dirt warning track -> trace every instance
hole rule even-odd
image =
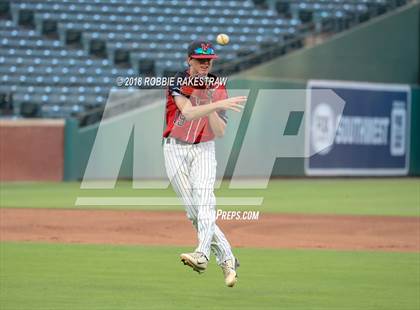
[[[166,212],[140,211],[100,210],[27,209],[15,209],[1,208],[0,213],[0,241],[22,241],[68,243],[105,244],[152,245],[196,246],[196,234],[183,211]],[[218,224],[226,234],[234,247],[275,248],[294,248],[378,251],[420,252],[420,217],[414,217],[299,215],[292,215],[261,213],[258,221],[218,220]]]

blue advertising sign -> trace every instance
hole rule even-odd
[[[331,89],[346,102],[341,116],[325,100],[309,91],[306,111],[310,112],[306,122],[305,146],[310,154],[315,150],[322,150],[305,160],[305,174],[313,175],[408,175],[409,151],[410,89],[408,85],[383,84],[339,81],[329,81],[313,80],[308,82],[308,89]],[[325,142],[331,141],[333,137],[333,144]]]

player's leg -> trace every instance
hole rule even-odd
[[[199,234],[199,240],[203,240],[198,248],[200,249],[208,247],[208,241],[212,231],[214,231],[210,242],[212,252],[216,257],[216,261],[220,265],[226,260],[234,258],[231,247],[224,234],[216,224],[215,212],[216,206],[216,199],[214,195],[214,184],[216,177],[216,168],[217,164],[214,147],[211,143],[207,143],[205,148],[195,150],[191,176],[194,180],[195,194],[201,198],[197,203],[196,209],[200,215],[196,218],[201,220],[200,230],[197,225],[196,227]],[[203,189],[198,190],[199,186]],[[200,235],[204,235],[201,239]]]
[[[220,265],[225,261],[229,259],[233,259],[234,257],[233,253],[232,252],[231,246],[224,234],[218,226],[216,223],[215,228],[213,239],[211,244],[211,248],[216,257],[217,264]]]
[[[165,163],[168,176],[174,189],[177,194],[183,201],[188,217],[192,222],[195,228],[198,229],[197,219],[198,213],[193,201],[192,186],[189,179],[192,156],[191,151],[191,147],[189,146],[168,145],[167,147],[164,147]],[[192,267],[195,271],[202,272],[207,268],[208,258],[202,253],[197,251],[192,253],[182,253],[180,256],[182,262],[186,265]]]
[[[191,148],[189,149],[183,146],[176,146],[170,145],[164,147],[164,152],[166,171],[171,182],[171,184],[178,197],[181,198],[186,209],[188,218],[192,221],[193,225],[197,231],[197,215],[198,211],[193,201],[192,187],[189,176],[191,166],[188,157],[192,157]]]
[[[198,231],[197,215],[198,211],[196,206],[193,201],[192,186],[189,179],[190,169],[190,165],[189,158],[192,158],[196,153],[195,151],[193,154],[190,147],[174,145],[164,145],[164,153],[166,170],[172,186],[177,195],[182,199],[187,213],[187,217],[192,221],[194,227]],[[212,252],[215,254],[217,262],[219,265],[225,260],[233,256],[229,244],[224,235],[219,228],[215,225],[215,233],[212,240],[211,245]]]
[[[231,247],[225,236],[218,226],[216,224],[215,229],[215,233],[213,239],[212,245],[212,249],[215,253],[218,265],[220,266],[223,272],[225,280],[225,284],[230,287],[232,287],[236,284],[237,280],[237,267],[239,267],[239,262],[234,256],[232,252]]]
[[[189,179],[190,169],[190,157],[189,159],[190,148],[186,146],[168,144],[164,144],[164,155],[166,171],[171,184],[178,197],[182,199],[188,217],[193,223],[193,224],[197,222],[197,212],[194,207],[192,199],[192,186]]]
[[[203,252],[209,258],[210,248],[216,256],[217,261],[223,272],[226,286],[233,287],[237,281],[237,274],[236,270],[239,265],[238,260],[234,257],[229,243],[223,233],[216,224],[216,200],[214,194],[214,184],[216,176],[216,160],[215,155],[214,142],[201,145],[195,149],[194,159],[192,163],[191,174],[191,182],[193,186],[193,199],[198,211],[197,220],[199,245],[196,251]]]
[[[211,245],[213,238],[215,227],[215,219],[216,215],[215,208],[215,197],[213,192],[216,170],[216,163],[214,149],[214,142],[208,142],[196,145],[193,149],[193,160],[191,166],[191,172],[190,179],[193,189],[193,202],[196,207],[197,213],[198,246],[196,251],[204,253],[208,259],[210,257]]]
[[[192,163],[191,179],[192,179],[194,201],[197,206],[198,215],[197,217],[199,244],[197,250],[201,251],[207,255],[209,254],[211,248],[216,257],[217,262],[220,266],[227,259],[233,258],[231,247],[224,234],[216,224],[216,199],[214,195],[214,184],[216,176],[216,167],[217,163],[215,157],[214,142],[201,145],[195,149],[194,159]]]

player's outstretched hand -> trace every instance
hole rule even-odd
[[[237,97],[233,97],[222,100],[218,102],[219,105],[221,109],[226,110],[231,110],[237,112],[241,112],[244,107],[243,103],[244,104],[246,102],[247,98],[246,96],[235,96]]]

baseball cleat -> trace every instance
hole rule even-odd
[[[237,274],[236,269],[240,266],[239,262],[237,258],[232,258],[234,259],[229,259],[225,261],[220,265],[222,269],[225,279],[225,284],[229,287],[233,287],[237,281]]]
[[[184,253],[180,255],[181,261],[185,265],[186,265],[190,266],[193,270],[199,272],[197,273],[201,273],[204,272],[207,267],[208,261],[206,257],[203,253],[197,252],[193,252],[195,253]]]

